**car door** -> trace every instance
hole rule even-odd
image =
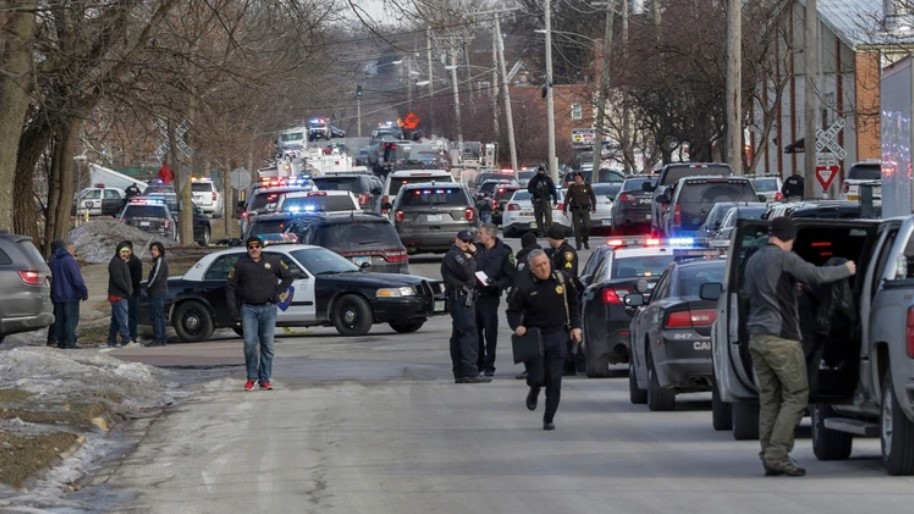
[[[296,278],[292,282],[294,293],[292,298],[287,307],[283,309],[283,302],[281,298],[277,314],[277,324],[294,325],[313,322],[316,318],[315,285],[315,278],[304,266],[291,256],[284,253],[266,251],[283,261]]]
[[[93,189],[86,192],[79,200],[77,206],[77,214],[84,214],[87,210],[90,215],[99,215],[102,211],[102,189]]]
[[[632,356],[632,361],[635,368],[639,387],[646,389],[648,385],[647,360],[646,346],[648,341],[657,338],[652,332],[663,320],[655,320],[658,310],[658,305],[660,301],[668,296],[671,281],[669,269],[661,276],[649,297],[645,297],[646,304],[639,308],[632,320],[631,327],[631,334],[630,349]]]
[[[124,202],[124,200],[116,190],[112,189],[104,189],[101,207],[101,214],[108,216],[115,216],[121,208]]]

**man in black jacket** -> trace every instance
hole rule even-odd
[[[511,299],[515,292],[521,285],[532,281],[533,276],[529,270],[527,260],[530,253],[535,250],[543,250],[537,241],[536,236],[533,232],[526,232],[521,238],[521,243],[522,249],[517,252],[516,259],[516,268],[512,287],[508,294],[507,302],[510,306]],[[528,375],[525,364],[525,370],[514,377],[519,380],[525,380]]]
[[[153,341],[147,346],[163,346],[167,343],[166,331],[165,308],[167,296],[167,283],[169,275],[168,265],[165,259],[165,250],[163,244],[157,241],[150,244],[150,251],[153,261],[147,283],[147,291],[149,298],[153,328]]]
[[[480,227],[478,235],[481,245],[476,254],[476,270],[486,274],[486,284],[476,280],[476,289],[478,296],[475,307],[475,312],[479,344],[478,348],[477,367],[487,377],[494,377],[498,326],[498,309],[502,291],[506,290],[512,285],[515,266],[513,251],[497,237],[497,227],[493,224],[485,224]]]
[[[258,381],[262,390],[272,390],[271,378],[274,349],[274,336],[277,313],[276,308],[280,295],[287,291],[293,280],[288,266],[280,259],[262,252],[263,242],[258,236],[252,236],[246,240],[247,254],[238,259],[229,273],[226,291],[228,305],[236,322],[240,321],[244,340],[244,352],[247,375],[247,380],[243,388],[247,391],[252,391]],[[258,343],[260,351],[258,359]]]
[[[131,341],[137,342],[138,338],[138,325],[137,316],[141,289],[140,285],[143,278],[143,269],[141,260],[135,254],[133,250],[133,245],[131,241],[123,241],[122,244],[127,246],[131,249],[130,258],[127,262],[131,277],[131,282],[133,294],[128,298],[128,327]]]
[[[552,226],[552,206],[558,207],[558,199],[556,187],[551,177],[547,174],[544,166],[539,166],[537,173],[528,183],[528,191],[531,197],[537,229],[539,235],[545,235],[547,229]]]
[[[108,269],[109,276],[108,291],[108,298],[112,310],[107,343],[109,347],[122,346],[137,346],[136,342],[131,338],[128,323],[128,302],[133,293],[133,288],[130,270],[127,264],[132,254],[132,250],[128,242],[122,242],[117,245],[115,254],[109,262]],[[120,342],[117,341],[120,334]]]

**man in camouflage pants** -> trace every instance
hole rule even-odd
[[[807,405],[809,391],[804,352],[802,346],[796,295],[797,282],[813,285],[837,281],[852,276],[856,271],[855,263],[850,261],[838,266],[817,267],[805,261],[792,251],[797,232],[792,220],[782,217],[771,220],[768,232],[768,245],[751,256],[745,268],[745,291],[749,298],[749,309],[747,326],[750,337],[749,346],[758,386],[760,407],[759,422],[760,455],[766,475],[804,476],[805,469],[796,465],[789,455],[794,445],[794,431]]]

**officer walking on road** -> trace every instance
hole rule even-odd
[[[796,291],[797,283],[813,285],[837,281],[856,274],[856,265],[852,260],[838,266],[817,267],[805,261],[792,251],[797,231],[792,219],[780,217],[770,221],[768,245],[750,257],[745,268],[745,292],[749,299],[749,308],[747,326],[750,338],[749,347],[758,384],[760,405],[759,424],[760,455],[766,475],[804,476],[806,470],[800,467],[788,456],[794,445],[794,432],[807,406],[809,389],[804,351],[802,345]]]
[[[476,271],[486,273],[486,285],[481,284],[477,279],[476,288],[478,295],[475,307],[478,341],[478,349],[477,368],[487,377],[494,377],[498,329],[498,309],[502,292],[511,287],[515,270],[514,252],[504,242],[497,238],[497,227],[493,224],[485,224],[480,227],[478,237],[481,245],[475,257],[476,263]]]
[[[554,419],[559,403],[561,394],[562,369],[567,351],[566,343],[571,339],[575,345],[582,341],[581,320],[578,296],[572,277],[561,271],[553,271],[550,261],[543,250],[533,250],[528,257],[528,263],[534,279],[520,285],[511,299],[507,312],[508,322],[515,334],[522,336],[532,327],[540,329],[543,345],[543,355],[526,363],[528,371],[527,383],[530,388],[526,400],[527,409],[536,410],[540,389],[546,387],[546,402],[543,423],[544,430],[555,430]]]
[[[545,166],[540,165],[537,170],[537,174],[528,182],[528,191],[531,196],[538,235],[543,235],[552,225],[552,211],[553,205],[558,206],[558,200],[556,187],[553,181],[546,172]]]
[[[443,259],[440,272],[445,285],[448,307],[452,320],[452,331],[450,341],[450,349],[453,373],[456,383],[474,383],[491,382],[492,378],[480,376],[477,365],[479,345],[476,323],[475,301],[476,267],[474,237],[470,231],[462,230],[457,235],[453,244]]]
[[[288,267],[280,258],[262,253],[263,242],[258,236],[251,236],[246,240],[247,254],[238,259],[229,273],[226,291],[228,305],[234,320],[241,322],[244,344],[244,353],[247,377],[244,387],[245,391],[252,391],[258,381],[262,390],[271,390],[272,363],[274,355],[274,337],[276,317],[276,306],[281,295],[287,291],[293,280]],[[258,345],[260,350],[258,359]]]
[[[593,190],[590,185],[585,183],[583,173],[577,172],[574,177],[574,182],[569,188],[565,196],[564,207],[565,213],[570,210],[575,234],[575,246],[577,250],[581,249],[582,240],[585,249],[589,249],[589,236],[591,225],[591,220],[590,216],[591,212],[595,212],[596,206],[596,198]]]
[[[517,290],[522,284],[531,282],[533,276],[529,269],[527,261],[529,254],[535,250],[543,250],[537,241],[536,236],[533,232],[526,232],[521,238],[521,243],[522,249],[517,252],[516,259],[516,265],[512,288],[510,289],[507,299],[507,303],[510,304],[511,299]],[[525,380],[528,375],[527,366],[524,362],[525,370],[514,377],[519,380]]]
[[[805,180],[798,169],[796,170],[793,175],[784,180],[781,191],[787,200],[802,200],[805,192]]]

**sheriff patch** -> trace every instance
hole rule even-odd
[[[574,254],[570,251],[566,251],[564,254],[566,261],[570,262],[574,260]]]
[[[556,293],[560,295],[563,294],[564,290],[563,286],[561,285],[557,285],[555,289]]]
[[[514,254],[513,253],[508,255],[508,260],[512,267],[516,267],[516,259]]]
[[[264,268],[267,269],[271,269],[271,267],[270,262],[269,264],[268,262],[264,264]]]

